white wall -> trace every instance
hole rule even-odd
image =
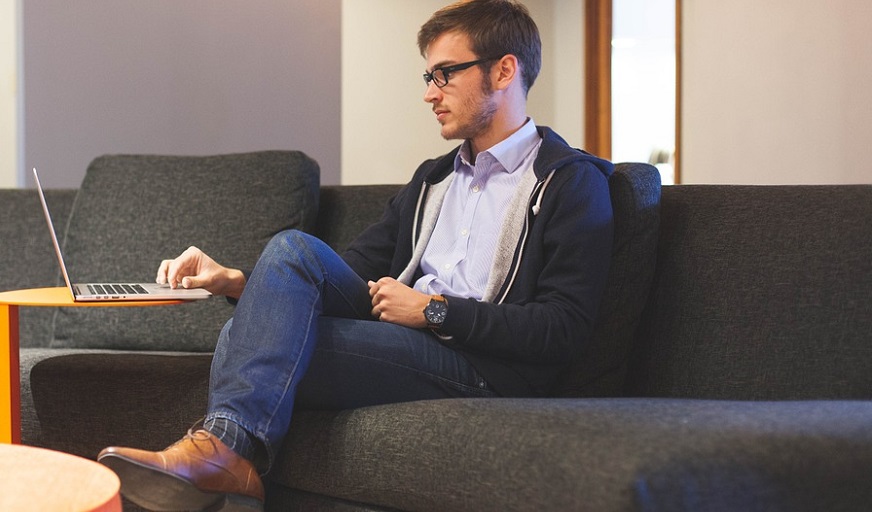
[[[458,141],[444,141],[439,134],[439,126],[423,98],[425,86],[421,76],[426,65],[417,48],[417,31],[434,11],[447,4],[447,0],[343,0],[342,89],[342,184],[405,183],[423,160],[443,154],[457,145]],[[529,0],[525,2],[539,27],[543,41],[543,69],[529,95],[528,110],[537,123],[552,126],[572,144],[580,147],[583,138],[582,25],[582,3],[578,0]]]
[[[24,89],[15,90],[14,64],[3,64],[13,45],[0,39],[0,186],[15,186],[17,172],[39,165],[50,187],[78,186],[88,161],[101,153],[140,152],[195,154],[275,148],[302,148],[322,163],[322,182],[343,183],[404,182],[422,160],[445,152],[456,144],[441,140],[438,126],[423,100],[422,63],[414,40],[419,26],[448,0],[261,0],[236,2],[149,0],[28,0],[24,2],[0,1],[0,38],[9,37],[12,4],[23,7]],[[872,183],[872,167],[865,162],[865,148],[872,139],[872,68],[864,64],[872,60],[872,3],[847,0],[823,2],[788,0],[684,0],[682,179],[686,183]],[[538,123],[552,125],[576,147],[583,141],[582,0],[529,0],[529,6],[542,31],[545,58],[542,75],[530,94],[530,111]],[[7,132],[18,123],[27,127],[17,170],[13,156],[23,132]],[[10,94],[24,94],[24,119],[16,119]]]
[[[684,0],[683,55],[682,183],[806,184],[872,183],[872,167],[867,151],[872,137],[872,42],[872,1],[832,0],[825,2],[786,0]]]
[[[23,3],[25,108],[25,167],[38,166],[49,187],[78,187],[90,160],[103,153],[209,154],[267,149],[302,149],[321,163],[323,183],[338,183],[340,167],[340,0],[250,0],[243,2],[152,0],[28,0]]]
[[[341,162],[344,183],[404,182],[423,159],[446,152],[457,143],[441,140],[438,126],[423,100],[423,60],[416,49],[416,31],[425,20],[448,0],[259,0],[244,3],[156,0],[84,0],[72,3],[55,0],[28,0],[24,5],[24,149],[19,170],[38,165],[49,187],[78,187],[88,162],[102,153],[142,153],[202,154],[274,148],[299,148],[321,162],[323,183],[339,183]],[[578,147],[583,140],[581,27],[582,3],[578,0],[529,0],[528,4],[542,31],[544,68],[530,95],[530,112],[540,124],[551,125]]]
[[[584,86],[585,82],[584,65],[584,25],[583,4],[582,0],[553,0],[553,29],[547,34],[539,34],[542,38],[548,40],[547,67],[554,73],[552,114],[553,126],[574,147],[583,148],[584,136]],[[547,98],[549,91],[535,90],[535,94]],[[543,85],[538,83],[534,89]]]
[[[388,183],[405,183],[422,160],[446,152],[456,145],[442,140],[434,117],[423,101],[424,83],[421,77],[425,66],[417,48],[416,37],[419,27],[436,10],[446,3],[442,0],[342,0],[342,165],[342,184]]]
[[[17,8],[15,0],[0,0],[0,188],[9,188],[17,186],[17,163],[18,147],[17,124],[19,119],[17,110],[18,94],[17,50],[19,46],[17,42]]]

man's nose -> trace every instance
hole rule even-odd
[[[424,96],[424,101],[428,103],[433,103],[438,100],[441,96],[441,89],[436,85],[434,80],[431,80],[427,85]]]

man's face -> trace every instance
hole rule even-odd
[[[484,134],[490,127],[498,107],[493,98],[489,76],[483,72],[479,66],[473,66],[466,69],[449,73],[448,84],[439,89],[433,80],[428,84],[423,101],[430,103],[438,121],[442,125],[441,134],[446,139],[469,139],[474,140]],[[470,48],[468,35],[457,32],[446,32],[433,41],[427,49],[427,72],[436,68],[445,67],[477,60],[478,58]]]

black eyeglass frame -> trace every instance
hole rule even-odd
[[[438,88],[442,88],[448,85],[450,74],[459,71],[467,69],[473,66],[485,63],[490,61],[499,60],[499,57],[495,58],[487,58],[458,64],[449,66],[445,66],[434,68],[432,71],[423,73],[423,78],[427,87],[432,81]],[[440,80],[434,75],[439,71],[444,78],[444,83],[440,84]]]

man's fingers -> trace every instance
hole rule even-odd
[[[156,282],[159,284],[166,284],[168,281],[168,276],[167,276],[170,263],[173,261],[171,260],[163,260],[159,266],[156,277]]]
[[[197,247],[191,246],[174,259],[167,259],[162,261],[159,266],[156,278],[156,282],[160,284],[168,284],[172,289],[180,286],[184,288],[205,288],[212,285],[215,279],[216,273],[220,268]]]
[[[178,276],[181,264],[180,259],[176,259],[169,262],[166,278],[171,288],[175,288],[178,286],[179,282]]]

